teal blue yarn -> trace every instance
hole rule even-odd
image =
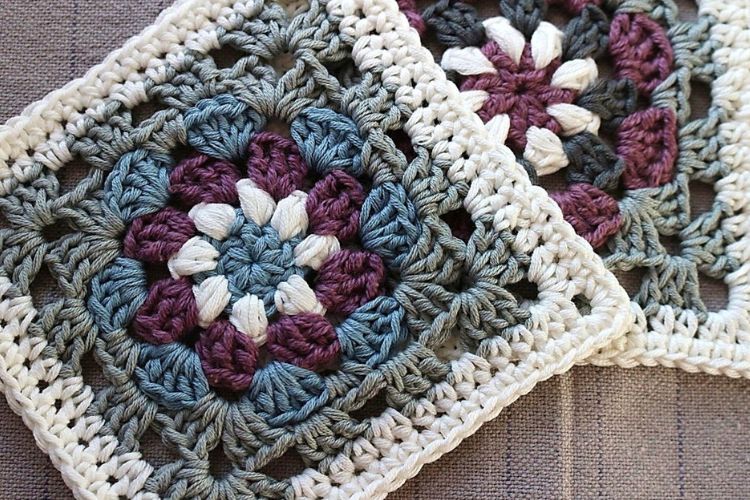
[[[209,156],[235,162],[239,162],[246,158],[248,146],[253,135],[264,123],[264,119],[250,108],[231,94],[221,94],[209,99],[204,99],[198,102],[196,106],[186,111],[184,118],[189,144],[198,151]]]
[[[302,422],[329,401],[330,394],[322,377],[312,371],[283,362],[273,361],[256,373],[248,394],[249,400],[253,402],[256,413],[267,421],[269,425],[276,427]]]
[[[380,255],[386,264],[395,269],[399,269],[410,249],[414,247],[420,235],[420,227],[415,206],[409,199],[403,185],[392,182],[386,182],[372,189],[363,204],[360,215],[360,235],[363,247]]]
[[[209,277],[221,275],[227,278],[229,290],[231,297],[226,309],[227,314],[231,313],[233,304],[249,293],[255,295],[263,301],[267,317],[276,313],[274,294],[279,284],[286,281],[293,275],[304,275],[303,268],[295,265],[294,249],[303,239],[298,235],[282,242],[277,230],[268,224],[261,227],[245,217],[241,209],[235,209],[236,217],[228,237],[224,241],[203,236],[219,253],[216,269],[194,275],[197,284]]]
[[[338,169],[344,170],[355,176],[360,176],[363,172],[363,167],[361,153],[364,143],[354,122],[348,117],[326,108],[308,108],[301,112],[299,116],[291,123],[291,135],[306,163],[315,171],[322,176],[333,170]]]
[[[408,333],[405,323],[405,311],[394,298],[386,296],[381,296],[369,302],[358,309],[336,328],[337,334],[344,358],[353,360],[367,365],[373,368],[388,360],[396,347],[406,340]]]
[[[169,187],[168,172],[166,164],[144,149],[137,149],[123,155],[107,178],[104,189],[104,202],[113,213],[127,223],[131,222],[138,217],[155,212],[166,206],[169,198],[168,185]]]
[[[194,350],[179,342],[155,346],[141,342],[138,363],[134,373],[135,379],[140,389],[159,404],[173,411],[187,410],[193,408],[197,402],[209,393],[209,386],[202,369],[198,355]]]
[[[102,337],[106,339],[108,335],[113,334],[127,327],[146,298],[147,294],[147,283],[146,274],[141,262],[125,257],[118,257],[94,277],[91,282],[88,303],[88,308],[101,332]]]

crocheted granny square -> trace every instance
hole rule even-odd
[[[626,332],[632,321],[628,297],[584,240],[577,235],[542,188],[532,186],[510,150],[493,139],[434,62],[392,0],[334,0],[283,5],[252,0],[184,0],[165,12],[157,22],[82,78],[54,92],[0,129],[1,228],[0,375],[6,395],[79,498],[202,498],[376,498],[399,486],[426,462],[437,459],[539,381],[563,371]]]
[[[493,139],[510,147],[534,181],[546,186],[577,233],[586,238],[625,285],[629,285],[637,324],[630,334],[588,360],[595,363],[627,366],[659,364],[734,376],[750,376],[750,92],[750,1],[702,0],[692,21],[670,0],[502,0],[498,3],[440,0],[418,7],[410,0],[401,0],[401,7],[453,81],[460,86],[462,98],[479,114]],[[710,88],[710,103],[706,112],[691,111],[691,95],[702,87]],[[703,208],[699,201],[712,198]],[[726,300],[716,297],[726,290]]]

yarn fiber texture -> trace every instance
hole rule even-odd
[[[750,10],[749,2],[699,2],[697,14],[691,21],[673,2],[650,1],[626,2],[590,0],[502,0],[494,7],[456,0],[442,0],[417,7],[412,1],[399,2],[413,27],[430,43],[436,58],[484,123],[494,140],[508,145],[536,183],[546,187],[568,221],[597,251],[607,266],[628,286],[637,320],[630,334],[588,360],[596,364],[661,365],[736,377],[750,377],[750,319],[747,266],[748,214],[746,174],[750,166],[750,125],[747,118],[750,81],[747,58]],[[710,101],[706,113],[695,113],[692,97],[706,87]],[[714,194],[706,208],[694,202],[704,190]]]
[[[497,142],[428,53],[393,2],[382,0],[278,4],[253,0],[182,0],[101,64],[0,127],[0,257],[0,377],[5,394],[78,498],[380,498],[457,444],[539,382],[565,370],[623,335],[633,321],[627,295],[551,199],[532,183],[511,149]],[[540,82],[536,91],[551,103],[568,104],[572,95]],[[606,231],[612,219],[606,212],[591,222],[592,230]],[[536,109],[533,122],[553,126],[551,119]],[[156,446],[170,452],[166,463],[154,460]],[[87,165],[79,179],[70,180],[76,163]],[[520,292],[535,287],[537,298]],[[599,196],[583,189],[581,199]]]

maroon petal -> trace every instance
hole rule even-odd
[[[292,316],[282,316],[268,327],[268,350],[275,359],[293,364],[311,370],[318,370],[331,365],[338,357],[340,353],[340,346],[334,329],[330,322],[320,315],[313,313],[304,313]]]
[[[175,194],[184,202],[191,205],[203,202],[208,203],[232,203],[238,199],[236,187],[236,183],[240,178],[240,171],[230,161],[214,159],[202,154],[195,154],[181,161],[170,174],[170,191]]]
[[[133,325],[136,335],[148,342],[155,344],[165,344],[178,340],[195,328],[198,321],[198,312],[192,289],[192,285],[185,277],[178,280],[168,278],[156,282],[151,287],[144,303],[139,309],[133,321]]]
[[[341,170],[333,170],[323,179],[317,182],[309,193],[306,204],[309,217],[310,229],[311,233],[326,235],[333,235],[342,241],[353,238],[358,233],[360,211],[365,195],[362,185],[353,177]]]
[[[296,190],[301,188],[307,172],[307,167],[299,153],[296,145],[292,140],[273,132],[263,132],[254,136],[249,146],[248,175],[257,186],[267,192],[277,201],[281,200]]]
[[[193,222],[188,215],[171,207],[167,207],[158,212],[139,217],[134,220],[128,230],[123,242],[123,253],[127,257],[147,262],[165,262],[173,255],[179,251],[183,244],[195,234],[195,228]]]
[[[677,156],[677,136],[676,117],[672,109],[660,108],[650,108],[643,111],[636,112],[626,118],[622,123],[618,131],[617,153],[625,161],[625,167],[622,176],[624,186],[629,189],[635,189],[649,187],[658,187],[672,180]]]
[[[671,73],[673,64],[673,51],[664,29],[655,21],[643,13],[617,14],[612,21],[610,28],[610,42],[609,47],[618,77],[630,78],[635,83],[638,90],[648,96]]]
[[[210,385],[215,388],[236,391],[244,391],[250,386],[257,366],[258,350],[254,342],[246,335],[238,331],[230,322],[225,320],[212,323],[207,330],[202,332],[196,346],[204,373]]]
[[[333,254],[324,262],[319,270],[315,285],[315,292],[321,303],[329,312],[348,314],[352,312],[360,306],[383,293],[385,270],[384,264],[378,255],[370,252],[350,250],[345,249]]]
[[[587,240],[595,249],[607,242],[608,238],[617,232],[622,221],[617,201],[608,194],[589,184],[571,184],[566,191],[558,192],[551,192],[550,196],[558,203],[564,215],[565,220],[572,225],[576,232]]]

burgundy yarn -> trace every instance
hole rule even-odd
[[[202,331],[199,339],[195,346],[198,353],[205,376],[212,387],[234,391],[244,391],[250,386],[256,369],[258,354],[257,346],[248,336],[238,331],[228,320],[214,321],[206,330]]]
[[[467,77],[461,86],[461,90],[483,90],[489,94],[478,114],[485,123],[499,114],[509,114],[511,125],[508,137],[508,145],[517,151],[522,151],[526,145],[526,132],[529,127],[534,126],[548,129],[557,134],[561,129],[560,124],[545,110],[548,106],[560,103],[571,103],[577,94],[572,90],[555,87],[550,84],[552,76],[561,63],[559,57],[552,61],[545,68],[535,69],[530,46],[526,44],[519,64],[515,63],[508,54],[503,51],[495,41],[489,41],[482,49],[483,54],[490,60],[497,70],[496,74],[489,73]]]
[[[309,192],[306,204],[311,232],[318,234],[336,236],[342,241],[350,239],[358,234],[360,209],[365,198],[364,190],[361,184],[353,177],[341,170],[333,170],[324,178],[316,183]]]
[[[617,202],[613,197],[590,184],[579,183],[570,185],[566,191],[558,192],[551,192],[550,196],[558,203],[564,215],[565,220],[571,224],[577,233],[586,239],[595,249],[607,242],[608,238],[617,232],[620,226],[622,219]]]
[[[415,0],[396,0],[400,11],[406,16],[410,26],[416,30],[420,35],[424,35],[426,28],[425,22],[417,7]]]
[[[292,316],[282,316],[268,327],[268,350],[275,359],[296,365],[300,367],[312,370],[319,370],[328,366],[338,359],[341,349],[334,329],[330,322],[320,315],[313,313],[304,313]]]
[[[660,186],[672,180],[677,156],[677,130],[675,113],[671,109],[663,108],[649,108],[643,111],[636,112],[626,118],[622,123],[618,131],[617,153],[625,161],[625,167],[622,176],[624,186],[629,189],[634,189]]]
[[[166,207],[159,212],[136,218],[128,229],[123,242],[123,254],[127,257],[147,262],[165,262],[181,248],[183,244],[195,234],[195,226],[188,215],[171,207]]]
[[[165,344],[178,340],[195,328],[198,321],[198,312],[192,289],[192,284],[187,278],[178,279],[168,278],[156,282],[151,287],[144,303],[138,310],[133,321],[134,332],[142,339],[153,344]]]
[[[655,21],[649,18],[646,14],[634,13],[616,15],[611,22],[609,47],[618,77],[630,78],[635,83],[638,90],[648,96],[672,72],[673,54],[671,45],[663,28]]]
[[[296,145],[292,140],[273,132],[266,131],[255,135],[249,146],[248,175],[257,186],[267,192],[277,201],[281,200],[297,189],[301,188],[307,172],[307,167],[299,153]]]
[[[315,285],[315,291],[319,300],[329,312],[346,314],[350,314],[360,306],[383,293],[385,270],[384,264],[378,255],[370,252],[344,249],[333,254],[324,262],[319,270]]]
[[[193,154],[179,163],[170,174],[170,191],[178,196],[183,202],[193,205],[201,202],[212,203],[232,203],[238,200],[236,185],[240,178],[240,173],[234,164],[227,161],[214,159],[202,154]]]

